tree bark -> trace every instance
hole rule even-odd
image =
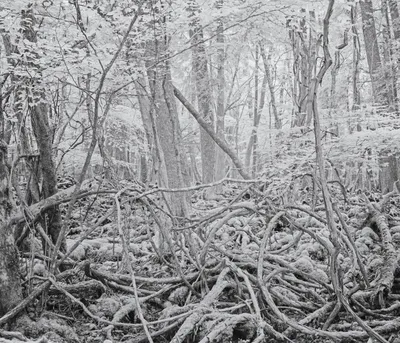
[[[9,176],[9,172],[7,164],[7,145],[2,138],[0,132],[0,317],[18,304],[22,299],[22,290],[20,282],[19,263],[18,253],[16,247],[12,227],[7,222],[10,216],[12,208],[10,183]]]
[[[282,122],[279,116],[279,115],[276,103],[275,91],[275,87],[272,79],[270,67],[265,51],[265,47],[261,45],[261,54],[263,61],[264,68],[270,94],[270,100],[272,111],[272,113],[274,117],[274,126],[276,130],[278,130],[282,128]],[[263,103],[262,106],[260,105],[261,108],[265,105]]]
[[[372,92],[374,103],[381,105],[388,105],[388,96],[387,91],[381,76],[381,59],[379,50],[374,17],[372,0],[364,0],[359,2],[360,4],[365,48],[371,80],[372,86]]]
[[[152,129],[150,113],[151,107],[149,98],[150,94],[147,93],[148,87],[145,78],[140,78],[135,84],[139,106],[144,129],[147,143],[147,156],[154,156],[155,143],[154,139],[154,133]],[[146,175],[142,175],[142,182],[147,183],[153,181],[152,178],[154,170],[154,166],[155,160],[151,159],[153,164],[152,171],[149,172],[147,165],[148,165],[147,161],[143,161],[142,166],[146,165]],[[144,158],[146,158],[143,152],[143,154]]]
[[[358,31],[356,26],[357,14],[357,5],[352,5],[350,12],[350,17],[352,26],[353,42],[353,55],[352,78],[352,96],[353,100],[352,109],[354,111],[360,109],[361,100],[359,86],[358,87],[359,81],[359,76],[360,72],[359,65],[361,56],[360,49],[361,51],[360,44],[360,40],[358,35]]]
[[[303,17],[293,24],[291,23],[294,18],[288,20],[287,25],[289,28],[289,35],[292,45],[294,63],[293,66],[294,73],[293,94],[293,98],[295,107],[293,111],[293,116],[291,126],[293,127],[310,126],[312,119],[312,112],[310,98],[311,78],[315,72],[316,60],[316,39],[311,28],[306,26],[306,9],[301,10]],[[310,10],[310,21],[315,23],[315,13]]]
[[[43,179],[42,189],[43,197],[46,198],[57,193],[57,184],[56,167],[54,162],[52,146],[53,136],[48,120],[49,112],[49,107],[46,103],[45,98],[45,92],[40,84],[40,80],[27,80],[32,86],[34,98],[34,102],[31,111],[31,120],[34,133],[40,154],[40,162]],[[53,243],[56,243],[61,230],[61,213],[58,206],[55,206],[46,212],[46,219],[43,221],[50,236]],[[36,31],[34,26],[36,21],[31,8],[29,8],[22,13],[22,29],[24,38],[33,43],[37,43]],[[61,251],[65,252],[66,246],[65,237],[62,237]],[[36,61],[32,61],[33,66]],[[36,54],[32,52],[34,56]],[[39,66],[37,66],[39,71]]]
[[[259,47],[257,43],[255,51],[255,60],[254,83],[254,94],[253,111],[252,115],[253,119],[253,125],[251,135],[248,143],[247,148],[245,159],[245,164],[249,171],[250,169],[250,165],[252,152],[254,156],[254,147],[256,143],[257,137],[258,118],[259,114],[258,112],[259,82]],[[251,116],[251,111],[250,114]]]
[[[33,105],[31,116],[32,125],[40,154],[40,162],[43,179],[42,191],[44,199],[57,193],[57,181],[56,170],[52,148],[52,134],[48,120],[48,105],[43,102],[34,106]],[[48,232],[51,238],[53,243],[56,243],[61,230],[62,221],[59,206],[54,206],[46,212],[47,221],[46,223]],[[62,237],[61,252],[66,252],[66,244],[65,237]]]
[[[191,21],[191,28],[190,33],[192,46],[192,61],[195,78],[198,104],[200,112],[205,120],[214,132],[214,118],[211,101],[212,101],[210,77],[206,52],[203,29],[199,21],[197,13],[200,10],[198,4],[191,0],[188,10],[190,11]],[[214,141],[201,126],[200,131],[201,150],[202,164],[202,177],[204,183],[210,183],[214,181],[216,156],[216,147]]]
[[[341,65],[340,62],[340,50],[347,46],[348,42],[348,32],[347,29],[344,33],[343,43],[340,45],[336,47],[334,63],[331,72],[331,82],[330,99],[329,114],[331,117],[332,110],[336,108],[337,108],[336,89],[336,87],[337,75]]]
[[[391,15],[393,31],[395,40],[399,40],[400,38],[400,17],[399,13],[397,0],[388,0],[389,2],[390,15]]]
[[[146,62],[147,71],[149,82],[152,105],[153,127],[157,141],[159,157],[161,161],[161,169],[165,166],[167,181],[162,176],[164,170],[160,170],[162,186],[173,188],[181,188],[185,186],[183,173],[185,166],[183,159],[181,136],[175,99],[171,82],[171,72],[167,62],[163,62],[155,63],[154,57],[160,54],[162,59],[167,56],[167,48],[164,39],[160,32],[160,36],[156,36],[153,42],[147,42],[146,54],[148,58]],[[178,193],[171,194],[171,207],[175,216],[185,216],[187,213],[187,205],[186,196]]]
[[[383,56],[384,62],[383,69],[385,82],[387,89],[389,108],[392,111],[398,111],[397,98],[397,79],[394,54],[393,49],[393,42],[391,30],[391,24],[389,14],[389,7],[388,0],[382,0],[381,12],[383,19],[382,23],[383,41]]]
[[[217,49],[217,95],[216,126],[216,133],[219,137],[224,138],[225,136],[225,127],[224,123],[225,111],[225,50],[224,24],[222,18],[217,19],[217,35],[216,39],[218,48]],[[218,181],[225,177],[226,171],[225,172],[226,162],[226,154],[221,148],[217,147],[216,154],[215,181]],[[216,6],[217,10],[221,8],[223,4],[223,0],[217,0]]]

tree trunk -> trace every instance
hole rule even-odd
[[[14,105],[18,119],[19,125],[24,129],[26,117],[24,110],[23,102],[27,101],[33,129],[40,155],[41,175],[43,179],[42,184],[42,196],[45,198],[57,193],[57,186],[56,167],[54,162],[52,149],[53,135],[48,120],[49,111],[48,106],[45,101],[45,92],[40,83],[40,79],[24,77],[19,77],[17,84],[25,85],[16,89],[16,95],[18,102]],[[57,241],[61,228],[61,215],[58,205],[46,211],[42,219],[42,223],[52,239],[53,243]],[[27,10],[22,11],[21,30],[24,39],[34,44],[37,42],[36,32],[34,26],[36,21],[30,6]],[[31,178],[36,181],[28,183],[29,187],[27,192],[31,198],[29,202],[35,202],[39,201],[39,191],[33,188],[38,188],[39,172],[36,168],[30,168]],[[9,64],[14,65],[11,55],[19,52],[16,46],[12,44],[8,33],[3,33],[3,41],[6,48],[6,53],[9,59]],[[39,57],[33,49],[28,59],[23,62],[26,68],[35,68],[40,72],[40,67],[35,59]],[[26,134],[22,134],[21,139],[23,153],[27,154],[31,154],[29,140]],[[62,242],[62,250],[65,251],[65,237]],[[31,88],[32,95],[27,93],[26,89]],[[45,248],[46,253],[49,250]]]
[[[144,129],[147,143],[147,147],[146,151],[148,156],[154,156],[155,143],[154,134],[152,129],[150,113],[151,109],[150,100],[149,101],[150,94],[146,93],[148,86],[144,78],[140,78],[135,84],[139,106]],[[143,166],[146,164],[146,175],[141,175],[142,179],[142,182],[146,183],[154,181],[153,178],[154,174],[154,163],[156,162],[154,158],[152,158],[152,167],[150,172],[148,169],[148,165],[145,157],[140,160]],[[144,156],[144,152],[142,155]],[[144,168],[141,169],[144,170]]]
[[[344,34],[344,38],[342,44],[336,47],[334,63],[331,72],[331,83],[330,98],[329,115],[331,118],[332,110],[336,108],[337,108],[336,89],[336,81],[337,75],[341,65],[340,62],[340,50],[347,46],[348,42],[348,34],[347,29]]]
[[[19,303],[22,299],[22,290],[20,282],[18,254],[14,240],[13,230],[7,223],[12,209],[10,184],[8,167],[6,163],[7,159],[7,145],[0,135],[0,317],[2,316]]]
[[[277,109],[275,93],[275,88],[271,74],[270,66],[268,62],[268,59],[265,52],[265,48],[261,45],[261,54],[263,61],[266,78],[268,85],[270,93],[270,100],[272,111],[272,112],[274,119],[274,126],[276,130],[278,130],[282,128],[282,122],[279,116],[278,109]],[[264,106],[264,104],[261,106],[260,104],[260,108]],[[262,98],[261,101],[265,101]]]
[[[253,111],[252,115],[253,119],[253,126],[246,153],[245,162],[246,168],[250,169],[250,164],[252,152],[254,156],[254,146],[256,143],[257,137],[258,115],[258,108],[259,86],[259,47],[257,43],[255,53],[255,61],[254,84],[254,94]]]
[[[45,102],[33,106],[31,116],[32,126],[36,139],[40,154],[40,162],[43,179],[43,183],[42,188],[43,198],[49,197],[57,193],[57,180],[56,171],[52,149],[52,135],[48,120],[48,106]],[[61,214],[59,206],[55,206],[46,211],[47,220],[46,223],[48,232],[54,244],[57,242],[61,229]],[[65,237],[63,237],[61,248],[62,253],[66,251],[66,246]]]
[[[336,109],[337,107],[336,85],[337,77],[341,64],[340,63],[340,51],[348,45],[348,29],[346,29],[344,33],[343,43],[336,47],[335,56],[333,67],[331,71],[331,89],[330,93],[331,101],[329,108],[329,119],[330,119],[328,132],[330,133],[330,137],[329,137],[327,133],[326,137],[327,139],[331,137],[339,135],[339,126],[338,122],[334,122],[332,116],[332,110]]]
[[[203,29],[200,24],[197,14],[199,10],[198,4],[193,2],[189,7],[191,19],[191,28],[190,32],[192,48],[192,60],[196,86],[199,110],[203,118],[210,126],[214,131],[214,119],[211,100],[212,101],[210,77],[204,39]],[[204,183],[210,183],[214,181],[215,172],[216,150],[216,145],[212,139],[203,128],[200,128],[201,153],[202,161],[202,178]]]
[[[218,83],[217,90],[218,94],[217,95],[216,126],[216,134],[222,138],[226,137],[225,136],[225,127],[224,123],[225,111],[225,50],[224,24],[223,21],[220,17],[217,21],[217,35],[216,39],[218,47],[217,50],[217,85]],[[225,169],[226,165],[226,154],[221,148],[217,147],[216,153],[216,157],[215,178],[218,181],[225,177],[226,171]],[[216,8],[219,9],[223,6],[223,0],[218,0],[216,4]]]
[[[378,160],[379,164],[379,182],[382,194],[385,194],[393,190],[394,182],[398,180],[398,170],[397,157],[394,155],[389,155],[387,156],[380,156]]]
[[[312,76],[315,72],[316,60],[316,40],[312,28],[308,28],[306,24],[306,10],[302,9],[301,11],[304,17],[292,24],[291,22],[294,18],[288,20],[287,25],[289,28],[289,35],[292,45],[294,63],[293,68],[294,72],[293,97],[295,108],[293,111],[293,116],[291,126],[307,126],[311,125],[312,115],[311,103],[309,99],[310,94],[309,94]],[[315,23],[315,13],[312,11],[309,12],[311,22]]]
[[[397,78],[395,64],[395,60],[393,50],[393,42],[391,30],[391,25],[389,15],[388,0],[382,0],[382,5],[381,10],[383,19],[382,24],[382,29],[384,41],[383,47],[384,69],[384,74],[385,82],[387,89],[389,106],[389,110],[394,111],[398,111],[397,100]]]
[[[53,136],[48,120],[49,112],[49,107],[46,102],[45,97],[45,91],[40,84],[40,80],[31,79],[33,80],[27,80],[28,84],[32,84],[33,98],[34,102],[31,107],[31,119],[33,130],[40,154],[40,162],[43,179],[42,189],[43,197],[46,198],[57,193],[57,184],[56,167],[54,162],[52,146]],[[50,236],[53,243],[56,243],[61,230],[61,214],[59,206],[55,206],[46,211],[46,219],[43,221]],[[36,32],[34,26],[36,20],[30,7],[27,11],[23,11],[22,22],[22,30],[25,39],[35,44],[37,41]],[[62,237],[61,251],[65,252],[66,248],[65,237]],[[35,66],[35,61],[33,60],[30,63]]]
[[[399,40],[400,36],[400,17],[399,13],[397,0],[387,0],[389,1],[389,5],[390,13],[392,21],[392,26],[395,40]]]
[[[153,129],[158,141],[159,158],[161,162],[161,169],[165,168],[167,181],[162,177],[163,171],[161,170],[161,186],[172,188],[180,188],[184,187],[183,165],[181,148],[181,133],[179,125],[177,109],[172,87],[169,66],[166,62],[155,63],[154,56],[156,56],[156,47],[160,55],[165,57],[167,53],[167,48],[164,42],[164,37],[156,37],[154,42],[147,42],[147,51],[146,55],[149,57],[146,63],[152,100]],[[175,216],[185,216],[187,213],[187,207],[186,196],[178,193],[171,193],[171,207]]]
[[[388,96],[386,88],[381,76],[381,59],[379,50],[374,17],[372,0],[362,0],[360,4],[363,28],[364,42],[367,59],[372,86],[373,99],[376,104],[383,105],[388,105]]]
[[[360,49],[361,51],[360,44],[360,40],[358,35],[358,31],[356,26],[357,12],[357,6],[353,5],[351,8],[350,13],[352,27],[353,41],[353,56],[352,79],[352,96],[353,100],[352,109],[354,111],[360,109],[361,100],[359,86],[358,88],[359,81],[359,77],[360,71],[359,64],[361,56]]]

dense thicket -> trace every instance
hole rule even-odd
[[[131,0],[1,1],[0,12],[0,341],[37,339],[58,342],[196,342],[337,341],[400,342],[399,300],[400,190],[398,77],[400,26],[397,0],[262,1],[250,0]]]

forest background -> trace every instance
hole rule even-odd
[[[399,112],[400,18],[397,0],[363,1],[149,0],[104,1],[100,0],[2,1],[0,5],[0,317],[0,324],[16,331],[0,331],[0,335],[23,339],[17,331],[36,338],[45,332],[38,320],[54,301],[67,302],[77,314],[105,325],[107,339],[122,339],[124,331],[113,332],[115,326],[134,331],[132,342],[163,339],[171,342],[241,340],[260,342],[270,337],[284,341],[309,335],[335,339],[372,339],[382,342],[394,341],[398,326],[398,252],[400,215],[398,211],[399,147]],[[110,315],[98,310],[110,290],[131,294],[131,300],[119,300]],[[75,339],[64,323],[56,334],[59,339]],[[103,337],[81,327],[75,329],[89,341]],[[91,308],[75,295],[91,298]],[[137,282],[152,285],[145,292]],[[109,263],[105,269],[98,268],[106,259]],[[235,297],[229,290],[236,287],[239,295]],[[104,293],[99,300],[93,290]],[[143,264],[150,264],[144,276]],[[169,324],[168,317],[180,319]],[[72,286],[63,278],[73,278]]]

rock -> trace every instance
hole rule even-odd
[[[392,239],[393,243],[400,244],[400,232],[397,232],[392,235]]]
[[[364,243],[357,240],[355,244],[356,244],[357,250],[358,248],[359,253],[363,254],[367,254],[369,251],[369,250],[368,246]]]
[[[35,275],[44,276],[48,273],[47,272],[46,268],[44,264],[40,262],[37,262],[33,267],[33,274]]]
[[[314,267],[311,260],[308,256],[303,255],[293,263],[293,266],[301,271],[306,272],[304,273],[309,273],[313,272],[314,268]]]
[[[169,295],[168,300],[169,302],[182,305],[186,303],[185,302],[189,292],[189,288],[188,290],[187,286],[181,286],[175,290]]]
[[[82,243],[71,253],[70,258],[79,261],[86,259],[86,250],[88,246],[83,243]],[[69,251],[71,248],[75,243],[75,241],[73,240],[67,240],[67,250]]]
[[[392,234],[399,233],[400,233],[400,226],[394,226],[390,228],[390,230]]]
[[[379,236],[371,229],[373,228],[368,227],[364,227],[361,232],[361,237],[368,237],[372,239],[373,240],[377,241],[379,240]]]
[[[81,215],[78,211],[76,211],[71,214],[71,219],[77,220],[80,219]]]
[[[312,275],[318,280],[323,283],[329,283],[329,278],[325,272],[319,269],[317,269],[313,271]]]
[[[368,269],[372,271],[375,271],[382,267],[384,263],[383,264],[383,259],[380,257],[375,257],[371,259],[367,265]]]
[[[116,312],[120,309],[121,305],[116,299],[110,298],[99,298],[97,302],[97,307],[99,311],[103,312],[105,316],[112,318]]]

